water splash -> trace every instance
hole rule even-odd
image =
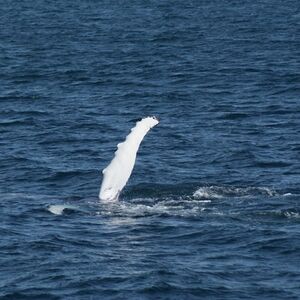
[[[256,196],[258,195],[271,197],[279,195],[276,191],[270,188],[266,187],[233,187],[213,186],[206,186],[198,188],[193,194],[193,197],[197,199],[218,199],[232,197],[234,198],[239,197],[247,197]]]

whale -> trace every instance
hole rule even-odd
[[[118,201],[119,196],[121,192],[127,183],[130,177],[134,167],[138,150],[142,141],[149,130],[158,124],[159,120],[154,116],[150,117],[146,117],[137,122],[135,126],[127,136],[124,142],[117,144],[117,150],[113,158],[107,167],[102,171],[103,177],[99,193],[99,200],[106,202]]]

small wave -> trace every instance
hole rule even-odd
[[[54,300],[59,299],[61,298],[57,296],[50,293],[46,293],[40,292],[39,291],[30,293],[31,292],[25,291],[16,292],[18,291],[5,294],[3,295],[5,296],[1,297],[2,300],[11,299],[19,300],[30,299],[52,299]]]
[[[249,114],[238,112],[235,113],[226,113],[219,117],[219,119],[232,120],[242,119],[247,118],[251,115]]]
[[[193,193],[193,197],[197,199],[219,199],[223,197],[221,193],[219,193],[213,189],[215,187],[202,187]]]
[[[292,208],[288,209],[283,209],[271,210],[267,210],[259,211],[257,210],[251,213],[250,215],[254,217],[259,217],[265,219],[295,219],[298,221],[299,217],[300,219],[300,214],[298,209],[296,208]]]
[[[237,187],[229,187],[209,186],[199,187],[193,194],[193,197],[197,199],[219,199],[229,197],[246,197],[260,195],[271,197],[278,195],[278,194],[275,190],[265,187],[247,187],[243,188]]]
[[[53,169],[53,172],[48,175],[44,178],[41,180],[50,180],[60,182],[63,180],[80,177],[78,176],[82,175],[86,176],[85,175],[89,174],[90,170],[73,169],[69,170],[57,170]]]
[[[142,217],[161,216],[184,217],[198,217],[207,209],[206,207],[210,204],[211,200],[202,200],[192,199],[190,197],[178,199],[168,198],[161,199],[151,198],[136,198],[129,201],[121,201],[114,203],[107,203],[102,206],[100,211],[95,214],[100,215],[107,217],[119,217],[132,218],[134,219]],[[215,212],[214,208],[209,210]]]
[[[255,164],[255,166],[263,168],[281,168],[288,167],[292,165],[292,163],[290,163],[282,161],[256,161]]]
[[[287,217],[288,218],[293,218],[297,219],[300,218],[300,213],[298,212],[288,211],[284,211],[286,212],[282,212],[283,216]]]
[[[27,118],[17,119],[5,119],[0,121],[0,126],[3,127],[13,126],[22,125],[32,125],[36,122],[35,121],[33,117],[25,117]]]

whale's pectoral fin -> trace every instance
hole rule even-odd
[[[117,201],[119,197],[121,191],[119,190],[114,200]]]
[[[135,162],[137,152],[142,141],[144,137],[150,129],[159,123],[158,119],[155,117],[147,117],[138,122],[137,122],[135,127],[131,129],[130,135],[128,135],[123,143],[118,144],[118,149],[115,153],[115,156],[109,165],[102,171],[103,175],[103,179],[102,184],[100,189],[99,198],[104,201],[111,201],[118,200],[119,195],[126,184],[132,172]]]

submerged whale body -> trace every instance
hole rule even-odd
[[[132,128],[130,134],[126,138],[124,142],[117,145],[118,150],[115,152],[115,156],[107,167],[102,171],[103,175],[103,179],[99,195],[100,200],[105,201],[117,201],[120,193],[125,186],[132,172],[135,163],[137,151],[138,151],[140,144],[145,136],[149,130],[159,123],[158,119],[155,117],[146,117],[136,123],[136,127]]]

